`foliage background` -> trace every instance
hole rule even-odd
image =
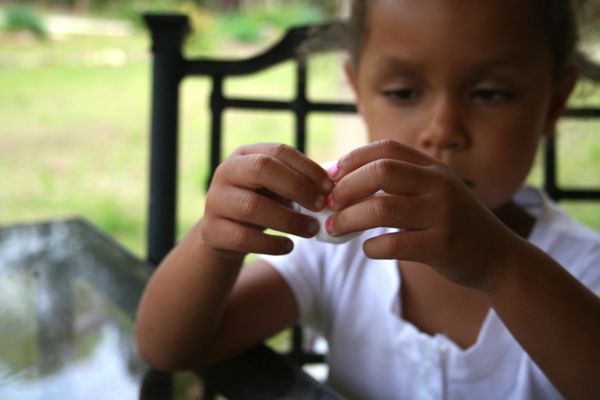
[[[285,29],[293,24],[320,21],[329,16],[321,9],[302,2],[219,12],[187,2],[91,2],[84,12],[77,3],[30,1],[0,6],[0,193],[0,224],[34,221],[78,215],[83,216],[117,238],[136,254],[143,256],[146,222],[150,77],[149,37],[139,18],[145,4],[153,3],[146,9],[183,12],[189,16],[195,29],[186,42],[185,53],[189,56],[210,56],[221,55],[240,57],[258,52],[277,40]],[[202,79],[188,79],[182,85],[182,111],[179,204],[180,236],[202,215],[203,190],[207,174],[208,82]],[[226,154],[242,143],[265,140],[291,142],[292,117],[288,114],[253,115],[231,111],[226,116],[227,129],[233,133],[226,141]],[[293,96],[293,88],[290,79],[294,71],[291,65],[282,65],[256,77],[231,80],[225,88],[231,93],[262,93],[284,98]],[[339,74],[335,59],[325,58],[314,62],[311,68],[319,72],[310,84],[311,93],[339,93]],[[331,145],[333,120],[316,116],[310,118],[310,129],[319,132],[309,147],[314,156]]]
[[[186,2],[171,0],[24,0],[1,3],[0,11],[0,224],[33,221],[77,215],[84,216],[115,237],[135,253],[143,257],[146,223],[149,113],[150,64],[148,35],[140,19],[142,11],[176,11],[186,13],[194,25],[194,32],[186,42],[185,55],[241,57],[261,51],[277,40],[285,29],[295,24],[322,21],[332,17],[341,5],[341,1],[277,0],[204,1]],[[207,174],[208,81],[190,78],[182,84],[181,149],[178,213],[181,236],[203,214],[203,189]],[[572,186],[600,186],[600,128],[597,122],[565,121],[561,124],[559,174],[560,182]],[[281,141],[291,143],[292,116],[285,113],[257,115],[233,111],[227,113],[226,153],[243,143],[258,141]],[[340,132],[356,131],[356,138],[343,137],[342,144],[350,146],[363,140],[362,125],[355,119],[344,119],[314,115],[309,118],[309,155],[319,161],[335,158],[345,150],[339,146]],[[291,65],[282,65],[256,77],[230,80],[225,89],[230,93],[260,93],[289,99],[293,94]],[[310,97],[331,100],[349,96],[341,76],[339,56],[317,58],[311,65]],[[575,217],[600,230],[600,207],[596,204],[567,204]],[[596,90],[582,84],[573,102],[600,105]],[[529,180],[539,185],[541,177],[539,161]],[[592,40],[588,44],[593,51],[596,41]]]

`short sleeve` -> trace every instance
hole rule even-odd
[[[578,280],[598,296],[600,296],[600,244],[597,244],[589,249],[588,249],[578,261],[575,274]]]
[[[298,304],[300,316],[300,323],[308,326],[321,333],[325,329],[322,313],[321,297],[324,291],[325,279],[324,275],[325,271],[324,266],[328,244],[323,243],[313,240],[290,236],[294,243],[294,250],[289,254],[282,256],[261,256],[261,259],[268,263],[279,273],[290,288],[294,295]]]

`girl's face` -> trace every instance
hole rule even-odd
[[[369,130],[370,140],[392,139],[415,148],[443,162],[460,177],[487,206],[494,210],[507,203],[524,181],[531,167],[540,137],[552,131],[575,81],[574,74],[565,75],[558,83],[553,75],[550,51],[539,20],[535,1],[503,0],[375,0],[369,12],[368,30],[357,68],[347,67],[348,74],[357,96],[357,104]]]

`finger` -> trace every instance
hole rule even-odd
[[[323,208],[325,201],[325,192],[304,174],[300,173],[278,158],[263,154],[249,154],[240,156],[235,159],[220,165],[217,179],[226,179],[230,185],[255,190],[266,189],[282,197],[295,201],[312,210],[318,211]]]
[[[291,168],[309,179],[326,194],[331,191],[333,184],[326,172],[322,167],[295,148],[284,144],[261,143],[241,147],[239,150],[239,155],[262,154],[270,155],[286,164]]]
[[[243,254],[250,253],[277,255],[282,255],[291,252],[293,248],[293,242],[288,238],[279,236],[269,235],[257,230],[253,229],[223,218],[205,218],[205,225],[207,230],[209,229],[210,233],[204,235],[208,246],[218,250],[238,252]]]
[[[397,228],[405,230],[421,230],[429,228],[432,222],[430,216],[425,207],[421,198],[415,197],[394,196],[384,195],[377,195],[348,207],[337,213],[331,215],[330,220],[327,226],[331,229],[330,233],[333,237],[353,232],[362,231],[378,227],[384,227]]]
[[[366,164],[379,159],[383,159],[387,158],[401,160],[410,163],[423,166],[431,165],[433,161],[429,156],[415,149],[392,140],[382,140],[365,145],[353,150],[342,157],[338,161],[337,166],[330,170],[330,176],[335,171],[335,175],[331,177],[337,182],[347,174]]]
[[[403,231],[385,234],[369,239],[363,243],[363,249],[367,257],[374,259],[392,259],[428,263],[429,259],[428,255],[433,251],[428,245],[428,230],[418,230],[416,231]]]
[[[429,191],[434,177],[431,170],[425,167],[399,160],[386,158],[373,161],[354,170],[338,181],[329,198],[328,205],[334,211],[340,210],[349,205],[366,198],[381,190],[388,194],[404,196],[417,196],[422,195]]]
[[[277,194],[270,191],[266,189],[260,189],[255,192],[261,195],[279,203],[290,209],[293,208],[293,201]]]
[[[273,229],[279,231],[303,237],[311,237],[317,234],[319,230],[319,223],[314,218],[296,212],[273,200],[254,192],[233,187],[228,190],[227,193],[218,197],[220,201],[213,201],[213,198],[206,199],[212,213],[231,220],[263,228]]]

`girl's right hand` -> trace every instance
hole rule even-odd
[[[291,210],[291,202],[294,201],[311,210],[319,211],[324,208],[327,196],[334,186],[326,172],[316,163],[309,159],[295,148],[281,144],[256,144],[241,147],[217,167],[207,195],[204,217],[201,224],[201,234],[203,243],[211,249],[230,256],[242,257],[249,253],[257,253],[277,255],[289,253],[293,248],[293,242],[285,237],[270,235],[263,232],[266,228],[304,237],[311,237],[318,233],[319,223],[313,218]]]

